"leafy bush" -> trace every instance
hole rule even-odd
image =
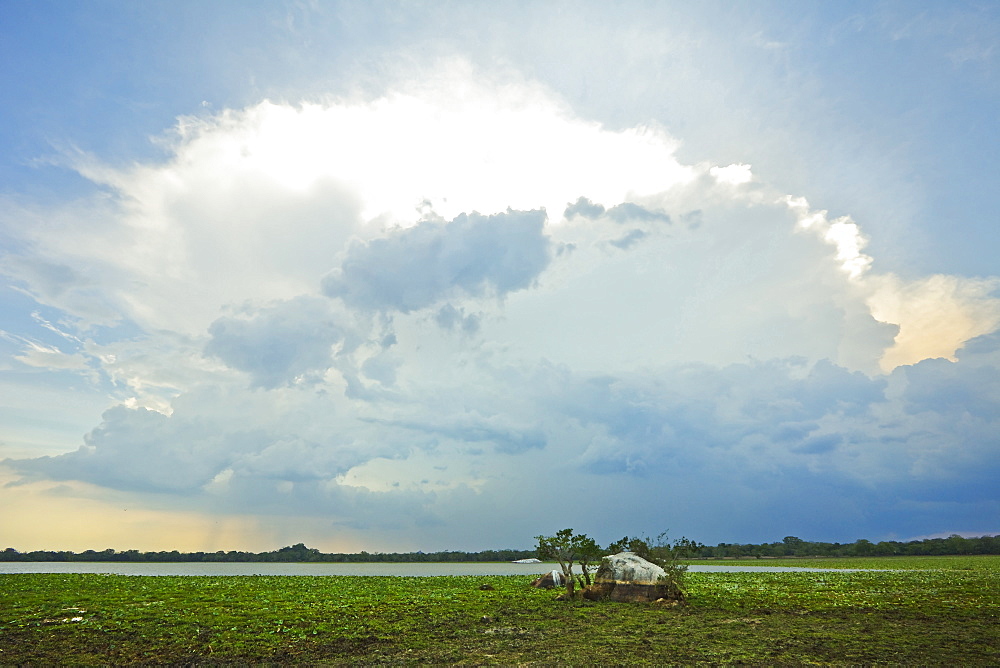
[[[644,537],[625,537],[609,545],[608,553],[612,554],[624,551],[630,551],[642,558],[661,567],[665,572],[658,582],[666,587],[667,598],[680,601],[685,600],[684,576],[688,567],[680,561],[686,559],[702,547],[696,542],[683,537],[670,543],[667,532],[661,532],[655,540]]]

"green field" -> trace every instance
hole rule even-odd
[[[204,577],[80,575],[0,575],[0,665],[241,664],[357,664],[386,663],[505,664],[819,664],[1000,665],[1000,556],[766,561],[766,565],[901,569],[882,572],[790,573],[688,573],[689,606],[678,608],[641,604],[554,601],[554,592],[532,589],[526,576],[460,577],[326,577],[252,576]]]

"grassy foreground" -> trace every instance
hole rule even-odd
[[[281,663],[340,664],[405,663],[485,664],[843,664],[1000,665],[1000,557],[847,559],[816,565],[904,569],[885,572],[789,573],[688,573],[690,605],[682,608],[603,602],[556,602],[553,592],[532,589],[526,576],[459,577],[119,576],[86,574],[0,575],[0,665],[241,664]]]

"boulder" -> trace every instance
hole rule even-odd
[[[557,570],[552,570],[532,582],[532,586],[538,588],[550,589],[558,587],[564,586],[565,580],[561,572]]]
[[[640,557],[634,553],[626,551],[604,558],[594,577],[594,582],[584,590],[584,597],[593,600],[609,599],[615,601],[640,602],[652,602],[662,599],[672,598],[668,589],[659,579],[667,574],[662,568]]]

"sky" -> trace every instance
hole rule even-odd
[[[669,533],[703,542],[906,540],[935,535],[1000,533],[1000,232],[996,201],[1000,131],[1000,5],[988,2],[249,2],[8,0],[0,4],[0,512],[0,546],[18,549],[269,550],[299,542],[332,552],[531,548],[535,536],[571,527],[605,544],[626,535]]]

